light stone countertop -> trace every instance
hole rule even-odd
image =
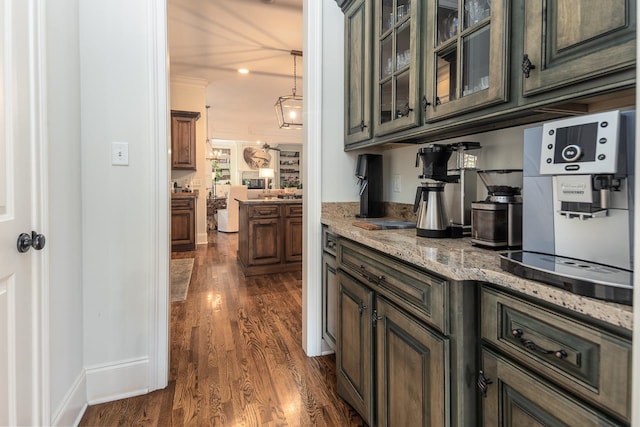
[[[303,199],[297,199],[275,198],[270,199],[236,199],[239,204],[253,205],[276,204],[301,204]]]
[[[351,225],[357,219],[323,211],[321,222],[329,227],[329,231],[399,259],[431,271],[442,276],[459,281],[471,281],[488,282],[559,306],[590,317],[628,330],[632,330],[633,312],[632,307],[581,296],[540,282],[524,279],[501,270],[498,252],[471,246],[470,238],[454,239],[437,239],[417,237],[415,229],[385,230],[367,230]]]

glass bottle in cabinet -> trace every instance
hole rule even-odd
[[[427,32],[425,51],[427,62],[424,73],[426,92],[423,105],[425,112],[425,121],[429,122],[461,114],[493,104],[507,101],[506,78],[508,60],[507,39],[509,32],[507,26],[508,2],[496,0],[431,0],[431,7],[428,8],[427,21],[434,23],[432,33]]]
[[[419,16],[418,12],[419,4],[416,0],[378,0],[376,4],[375,23],[376,64],[375,69],[375,103],[376,135],[381,135],[418,125],[418,115],[415,110],[419,102],[417,78],[418,58],[417,53],[419,37]]]

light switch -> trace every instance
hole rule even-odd
[[[112,165],[128,165],[129,163],[128,142],[112,142]]]
[[[393,192],[401,192],[401,175],[399,174],[394,174],[393,177]]]

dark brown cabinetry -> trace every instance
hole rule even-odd
[[[523,426],[535,419],[545,425],[617,425],[621,421],[628,424],[631,414],[631,342],[627,339],[613,334],[597,326],[494,289],[483,285],[481,292],[481,333],[483,345],[481,382],[487,384],[486,393],[487,398],[482,400],[485,425]]]
[[[340,395],[355,408],[369,425],[385,426],[394,425],[436,426],[444,425],[467,426],[476,425],[476,391],[470,382],[469,372],[475,372],[475,322],[474,286],[466,284],[447,281],[341,237],[338,246],[338,328],[336,354],[337,388]],[[451,305],[456,308],[455,313],[447,308]]]
[[[372,5],[370,1],[358,0],[345,11],[345,141],[345,145],[367,140],[372,136],[371,131],[372,127],[371,118],[371,40],[370,36],[371,30]]]
[[[636,41],[636,18],[635,1],[623,0],[610,0],[606,1],[592,0],[543,0],[524,3],[524,36],[523,57],[518,59],[523,61],[523,67],[528,66],[531,70],[522,74],[522,96],[527,97],[611,74],[621,70],[633,70],[635,63]]]
[[[331,350],[336,350],[338,313],[338,284],[336,254],[337,236],[329,231],[326,226],[323,226],[323,242],[322,265],[322,337]]]
[[[498,0],[380,0],[375,2],[338,0],[345,14],[345,150],[351,150],[374,145],[398,142],[420,143],[546,120],[579,113],[634,106],[636,30],[636,0],[588,1],[572,0],[506,1]],[[363,103],[371,92],[373,120],[368,126]],[[367,8],[373,8],[371,19],[366,18]],[[373,49],[362,49],[372,43]]]
[[[245,276],[297,270],[301,268],[302,254],[302,204],[298,202],[289,204],[279,203],[272,203],[266,202],[240,202],[239,210],[239,236],[238,259]]]
[[[196,122],[200,116],[200,112],[194,112],[171,110],[171,153],[172,169],[183,169],[196,170]]]
[[[171,247],[172,251],[185,251],[194,250],[196,242],[195,231],[196,216],[195,209],[195,196],[191,195],[187,196],[173,196],[171,202]]]

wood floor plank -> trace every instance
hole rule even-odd
[[[146,395],[88,407],[80,423],[84,426],[292,426],[364,426],[363,421],[351,407],[338,397],[335,384],[335,359],[332,355],[312,358],[307,357],[302,349],[302,277],[299,271],[245,278],[240,271],[236,259],[238,234],[210,233],[208,245],[199,245],[196,251],[171,254],[175,258],[196,258],[186,301],[171,303],[169,386]]]

